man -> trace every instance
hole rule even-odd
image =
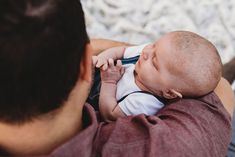
[[[230,87],[224,79],[216,88],[219,98],[213,93],[195,100],[191,99],[182,100],[171,104],[164,108],[158,115],[146,117],[141,115],[135,117],[121,118],[112,123],[99,122],[95,112],[89,104],[84,105],[91,85],[91,56],[93,52],[85,28],[84,17],[80,2],[76,0],[42,0],[38,1],[32,0],[1,0],[0,5],[0,83],[0,132],[0,140],[1,156],[61,156],[65,157],[76,156],[180,156],[224,156],[231,136],[231,118],[226,109],[230,111],[234,102]],[[97,46],[101,49],[115,46],[122,43],[102,40],[93,40],[92,44],[97,53]],[[220,102],[219,97],[224,105]]]

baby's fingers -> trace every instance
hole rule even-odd
[[[121,60],[117,60],[116,66],[118,67],[122,67],[122,64]]]
[[[96,56],[92,56],[92,60],[93,66],[96,66],[98,59],[98,57]]]
[[[121,71],[120,69],[121,73],[121,75],[123,75],[125,71],[124,67],[121,67]]]
[[[102,69],[103,71],[107,70],[108,66],[108,63],[104,63],[106,64],[103,64]]]
[[[117,60],[117,64],[116,65],[120,71],[120,74],[123,75],[125,71],[124,66],[123,68],[121,60]]]
[[[99,59],[98,58],[96,65],[97,68],[99,68],[106,63],[103,62],[105,61],[103,61]]]
[[[109,60],[108,58],[108,63],[109,67],[113,68],[114,66],[114,61],[111,57]]]

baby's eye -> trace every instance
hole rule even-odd
[[[155,57],[152,58],[152,63],[156,70],[158,70],[158,68]]]

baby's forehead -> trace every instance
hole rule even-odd
[[[155,45],[153,46],[157,48],[160,47],[167,47],[172,46],[170,47],[176,46],[178,40],[176,39],[175,38],[173,34],[167,34],[158,39],[153,42],[152,45]]]

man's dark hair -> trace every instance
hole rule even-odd
[[[84,14],[79,0],[1,0],[0,3],[0,121],[15,123],[21,123],[30,120],[34,117],[51,111],[60,107],[66,101],[69,94],[75,85],[79,76],[80,62],[86,49],[86,45],[89,41],[85,26]]]

